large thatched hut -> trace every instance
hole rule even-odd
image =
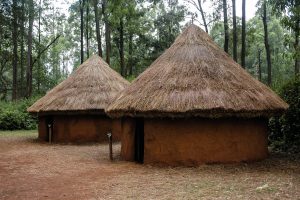
[[[174,165],[180,164],[191,165],[202,163],[232,162],[258,160],[267,157],[268,153],[267,145],[268,117],[282,113],[289,106],[269,88],[254,78],[215,44],[208,34],[195,25],[190,25],[164,53],[127,88],[120,94],[106,110],[110,116],[117,118],[123,118],[121,155],[122,159],[148,163],[162,163]]]
[[[118,134],[121,127],[120,120],[112,120],[105,114],[104,109],[108,106],[118,93],[128,86],[129,82],[124,79],[116,72],[108,66],[108,65],[101,57],[94,55],[82,64],[65,80],[51,90],[43,97],[28,108],[28,112],[38,114],[39,123],[38,125],[39,139],[47,141],[62,142],[94,142],[107,140],[107,133],[115,129],[113,139],[119,139]]]

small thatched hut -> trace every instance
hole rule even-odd
[[[147,163],[164,163],[174,165],[180,164],[191,165],[202,163],[232,162],[258,160],[265,158],[268,154],[267,145],[268,117],[274,115],[282,113],[289,106],[269,88],[254,78],[215,44],[208,34],[195,25],[190,25],[164,53],[127,88],[120,94],[106,110],[109,115],[116,118],[123,117],[121,155],[123,159]]]
[[[55,142],[94,142],[107,140],[107,134],[115,128],[113,138],[118,139],[118,134],[121,127],[120,120],[112,120],[105,114],[104,109],[108,106],[118,93],[128,86],[129,82],[124,79],[107,64],[101,57],[94,55],[82,64],[65,80],[55,87],[26,110],[31,113],[37,113],[39,121],[38,129],[39,133],[39,139],[47,141],[50,139]]]

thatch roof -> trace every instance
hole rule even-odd
[[[75,112],[103,113],[105,108],[110,104],[117,94],[129,85],[129,82],[123,78],[115,71],[109,67],[109,66],[101,57],[94,55],[83,63],[65,80],[51,90],[44,96],[27,109],[27,111],[32,113],[41,112],[72,112],[77,111]]]
[[[130,86],[121,92],[106,111],[111,117],[130,116],[155,117],[185,117],[189,116],[212,117],[220,117],[239,116],[248,117],[269,116],[274,114],[278,114],[288,108],[287,104],[269,88],[254,78],[227,54],[212,40],[208,34],[195,25],[190,25],[182,34],[176,38],[175,42],[146,70],[132,82]]]

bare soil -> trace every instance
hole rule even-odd
[[[119,160],[120,144],[114,144],[114,161],[110,162],[108,158],[108,144],[67,145],[40,143],[35,139],[38,135],[34,132],[28,133],[6,133],[0,132],[0,199],[130,199],[281,199],[300,199],[300,159],[298,155],[271,154],[269,158],[262,162],[219,165],[204,165],[197,167],[169,167],[142,165]]]

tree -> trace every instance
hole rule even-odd
[[[111,39],[110,30],[110,26],[108,18],[107,4],[107,0],[102,0],[102,12],[104,17],[105,29],[105,35],[106,51],[106,61],[109,65],[110,64],[110,60],[111,44]]]
[[[13,85],[12,96],[12,100],[16,100],[17,98],[17,78],[18,60],[18,42],[17,44],[18,35],[17,10],[17,1],[15,0],[13,0],[12,10],[13,14],[12,22],[13,28],[12,34],[13,52]]]
[[[267,15],[266,0],[263,0],[263,16],[262,16],[264,31],[264,41],[265,47],[267,58],[267,64],[268,78],[268,82],[267,82],[270,87],[272,83],[272,71],[271,60],[271,56],[269,44],[268,30]]]
[[[224,51],[228,53],[229,47],[229,37],[228,26],[227,11],[227,0],[223,0],[223,13],[224,17],[223,15],[224,19]]]
[[[282,16],[281,22],[286,28],[291,29],[294,33],[294,60],[295,64],[294,65],[294,69],[295,75],[299,74],[300,66],[300,46],[299,42],[300,32],[300,1],[298,0],[270,0],[270,3],[273,7],[274,11],[278,14]]]
[[[83,47],[84,43],[83,45],[84,36],[84,32],[83,30],[84,24],[83,20],[84,21],[83,9],[84,9],[85,0],[79,0],[80,4],[80,46],[81,44],[80,49],[81,47],[80,54],[81,56],[79,57],[81,58],[80,61],[82,64],[84,61],[84,51]]]
[[[202,7],[202,0],[197,0],[197,2],[193,0],[186,0],[187,2],[191,4],[200,12],[203,24],[204,27],[206,32],[208,33],[208,26],[206,18],[204,11]]]
[[[89,44],[89,5],[90,7],[89,2],[89,0],[86,0],[86,48],[87,58],[89,58],[89,47],[90,49]]]
[[[245,60],[246,54],[246,9],[245,11],[246,4],[246,0],[242,0],[242,39],[241,56],[241,65],[244,69],[246,66],[245,67],[246,62]]]
[[[233,58],[237,63],[237,40],[238,42],[237,34],[237,30],[236,15],[236,9],[235,0],[232,0],[232,13],[233,29]]]
[[[27,89],[27,97],[30,97],[32,94],[32,48],[33,34],[33,30],[34,12],[34,7],[33,0],[29,0],[29,21],[27,45],[28,48],[27,53],[27,77],[26,75],[27,83],[26,85]]]
[[[101,38],[100,29],[99,20],[98,5],[98,0],[94,0],[94,13],[95,17],[96,29],[96,36],[97,42],[98,54],[101,58],[102,56],[102,45]]]

